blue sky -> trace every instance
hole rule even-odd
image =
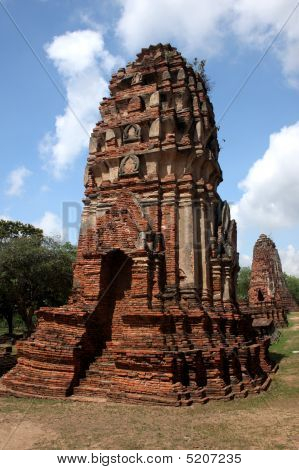
[[[71,217],[75,220],[83,193],[82,181],[90,129],[98,119],[97,107],[103,96],[108,95],[107,84],[112,71],[132,60],[142,47],[159,42],[172,42],[191,63],[195,57],[207,59],[207,72],[213,84],[211,95],[217,120],[220,124],[219,140],[221,145],[220,162],[225,180],[219,187],[219,194],[232,204],[232,211],[238,222],[238,235],[241,264],[249,263],[254,243],[261,231],[271,236],[279,248],[285,271],[299,275],[299,245],[298,234],[299,186],[299,8],[295,9],[298,0],[224,0],[211,2],[206,0],[60,0],[0,0],[0,18],[1,64],[0,85],[1,167],[0,216],[41,225],[47,233],[53,234],[61,230],[63,203],[73,206]],[[271,48],[229,109],[229,104],[289,17],[288,21]],[[77,234],[74,229],[70,235],[73,242]],[[28,39],[29,47],[17,29]],[[48,72],[40,65],[37,55]]]

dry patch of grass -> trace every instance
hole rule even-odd
[[[12,399],[3,399],[9,402],[0,422],[0,441],[5,440],[15,424],[21,421],[20,427],[16,429],[6,448],[65,449],[170,449],[278,449],[298,449],[299,424],[298,397],[286,400],[278,399],[274,400],[265,394],[259,397],[253,397],[228,403],[211,403],[206,406],[197,406],[181,409],[112,404],[106,403],[101,404],[34,400],[23,421],[21,410],[24,411],[26,404]],[[19,410],[13,412],[11,408]]]
[[[0,447],[12,449],[191,449],[299,449],[299,443],[299,354],[293,354],[292,350],[299,350],[299,335],[296,327],[299,323],[299,316],[291,316],[292,326],[283,331],[280,341],[271,348],[273,353],[282,356],[279,369],[268,392],[255,396],[229,402],[211,402],[204,406],[197,405],[190,408],[174,408],[139,406],[107,403],[85,403],[69,401],[33,400],[6,398],[0,399]],[[10,433],[12,437],[6,442]]]

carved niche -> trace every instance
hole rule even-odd
[[[130,176],[139,175],[139,168],[140,164],[139,159],[136,155],[126,155],[122,160],[120,164],[119,172],[119,176],[122,177]]]
[[[141,129],[139,125],[137,124],[130,124],[126,126],[123,133],[123,141],[124,143],[128,143],[133,142],[140,141],[141,137]]]
[[[143,78],[141,73],[139,72],[138,72],[132,77],[131,84],[132,85],[138,84],[142,83],[142,78]]]

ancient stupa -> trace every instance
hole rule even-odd
[[[202,75],[194,70],[172,46],[159,44],[142,50],[134,61],[113,75],[110,84],[111,97],[104,99],[100,106],[102,119],[92,131],[85,177],[85,198],[72,295],[67,305],[59,308],[41,308],[38,312],[38,322],[35,334],[18,345],[18,365],[3,377],[0,392],[23,396],[60,397],[72,395],[76,399],[98,399],[107,398],[117,401],[180,405],[216,399],[229,399],[266,389],[270,382],[271,362],[268,357],[269,339],[256,340],[248,317],[238,310],[235,293],[238,259],[236,248],[236,223],[230,219],[229,205],[218,196],[217,186],[223,180],[218,160],[219,148],[213,110]]]
[[[257,328],[265,327],[272,319],[275,326],[280,327],[286,326],[288,322],[287,315],[289,311],[297,311],[298,308],[286,285],[285,279],[283,274],[281,262],[278,251],[274,242],[266,234],[261,234],[254,246],[251,276],[248,297],[250,312],[254,319],[253,324]]]

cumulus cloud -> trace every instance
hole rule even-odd
[[[46,236],[58,237],[62,238],[63,233],[62,228],[62,222],[59,216],[56,214],[52,212],[48,211],[46,211],[42,217],[38,220],[34,222],[33,223],[34,226],[41,228]]]
[[[278,250],[280,251],[279,252],[282,264],[283,272],[284,270],[287,274],[292,275],[299,277],[299,251],[298,249],[297,251],[293,245],[288,245],[287,249]]]
[[[191,55],[203,54],[211,56],[219,52],[225,36],[231,35],[240,42],[258,48],[265,49],[276,35],[296,5],[296,0],[220,0],[214,3],[207,0],[142,0],[118,0],[121,6],[121,16],[117,25],[117,33],[129,52],[133,53],[145,45],[158,42],[175,42],[184,53]],[[292,85],[299,85],[299,7],[282,32],[278,41],[273,49],[278,56],[282,64],[283,70]]]
[[[263,232],[269,232],[273,229],[280,228],[289,228],[298,224],[299,202],[299,187],[298,183],[299,165],[299,121],[289,127],[284,127],[278,132],[271,135],[268,149],[262,157],[253,164],[246,177],[239,185],[244,192],[239,202],[232,206],[232,215],[238,222],[240,227],[256,227]]]
[[[206,0],[118,0],[122,8],[122,12],[117,27],[117,33],[121,38],[125,46],[131,53],[136,52],[141,48],[152,43],[173,41],[186,51],[192,53],[196,53],[203,50],[210,54],[215,54],[219,49],[221,44],[220,37],[224,34],[225,28],[220,26],[220,21],[226,21],[227,12],[231,10],[232,0],[220,0],[212,4]]]
[[[121,59],[113,56],[106,50],[101,32],[87,29],[70,32],[67,32],[63,35],[55,37],[51,43],[46,45],[45,49],[48,57],[53,63],[62,79],[66,90],[67,105],[63,114],[56,116],[55,131],[47,133],[40,144],[40,153],[46,163],[46,167],[52,172],[55,177],[59,178],[70,168],[81,153],[87,146],[90,132],[98,118],[97,104],[108,91],[108,84],[105,78],[105,74],[111,71]]]
[[[290,15],[294,11],[286,26],[282,30],[279,41],[274,45],[274,51],[280,60],[282,65],[284,74],[287,76],[290,84],[299,87],[299,30],[298,26],[299,20],[299,3],[295,0],[266,0],[262,2],[258,0],[240,0],[235,2],[234,8],[236,16],[233,26],[233,30],[243,42],[264,47],[274,38]]]
[[[251,267],[252,262],[252,258],[248,255],[244,254],[240,254],[239,261],[240,266],[243,267]]]
[[[7,186],[6,194],[9,196],[20,196],[23,192],[24,190],[25,180],[33,173],[24,166],[21,166],[15,169],[16,170],[11,171],[7,179],[7,183],[8,187]]]

